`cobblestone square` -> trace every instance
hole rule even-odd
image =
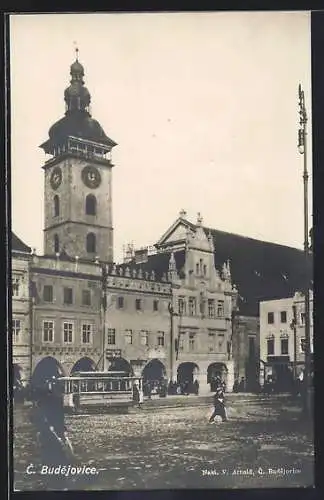
[[[268,399],[253,395],[228,396],[229,422],[219,424],[208,424],[211,409],[210,398],[184,397],[172,397],[162,401],[145,402],[143,409],[132,409],[128,415],[99,414],[95,415],[70,415],[65,418],[69,434],[74,446],[78,465],[90,465],[97,470],[94,476],[78,476],[66,478],[63,487],[70,489],[104,489],[111,490],[134,489],[207,488],[282,487],[311,486],[313,482],[314,455],[312,430],[310,425],[299,420],[299,409],[294,401],[286,396],[274,396]],[[39,474],[27,475],[26,470],[31,463],[38,467],[39,459],[33,430],[29,420],[29,408],[14,408],[14,462],[16,490],[53,489],[47,482],[47,476]],[[61,482],[56,488],[63,488]]]

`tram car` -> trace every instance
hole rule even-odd
[[[95,371],[93,372],[76,372],[69,377],[60,377],[59,380],[62,385],[64,397],[64,407],[77,413],[83,410],[108,410],[117,409],[123,412],[128,412],[128,409],[134,405],[134,384],[140,392],[143,390],[143,382],[141,377],[130,376],[125,372],[117,371],[101,372]]]

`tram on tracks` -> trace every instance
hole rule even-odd
[[[143,382],[142,377],[130,376],[125,372],[117,371],[103,372],[94,371],[90,372],[76,372],[72,375],[68,377],[60,377],[59,381],[62,385],[64,397],[64,405],[66,409],[71,409],[75,412],[92,409],[118,409],[127,412],[129,407],[133,406],[134,402],[134,386],[137,386],[138,391],[143,391]]]

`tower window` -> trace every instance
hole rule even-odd
[[[86,244],[86,249],[88,253],[95,253],[96,251],[96,237],[94,233],[90,233],[87,235]]]
[[[54,197],[54,217],[56,217],[60,215],[60,202],[59,197],[60,196],[56,195]]]
[[[86,196],[86,208],[85,206],[86,215],[96,215],[96,207],[97,203],[96,198],[94,195],[90,194]]]
[[[54,251],[55,253],[59,253],[59,238],[57,234],[55,234],[54,237]]]

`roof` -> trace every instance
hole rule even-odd
[[[52,126],[49,131],[49,139],[40,146],[46,152],[52,152],[53,147],[59,145],[65,144],[67,137],[72,136],[93,141],[107,146],[111,148],[117,144],[107,136],[98,121],[94,119],[85,111],[80,111],[67,114]]]
[[[259,316],[259,301],[278,299],[285,297],[292,297],[296,291],[304,288],[306,280],[311,281],[312,271],[312,259],[310,259],[307,271],[305,267],[305,261],[304,252],[296,248],[263,241],[204,227],[206,235],[210,232],[213,238],[215,249],[214,258],[216,267],[220,272],[225,261],[230,260],[232,281],[237,287],[239,295],[239,314],[247,316]],[[155,270],[157,280],[168,272],[168,267],[171,249],[147,256],[147,262],[135,265],[135,261],[123,266],[142,268],[144,272]],[[185,253],[183,249],[174,252],[178,272],[182,270],[185,260]],[[188,223],[193,230],[198,226]]]
[[[137,269],[141,268],[145,276],[146,271],[151,275],[153,270],[155,274],[155,279],[160,281],[164,278],[167,279],[167,276],[171,252],[163,252],[154,254],[148,256],[146,262],[136,263],[134,260],[126,264],[117,265],[116,272],[118,275],[118,270],[121,266],[124,269],[128,267],[131,272],[133,268]],[[174,253],[178,274],[179,272],[181,276],[181,273],[185,263],[185,250],[180,250]]]
[[[11,250],[14,251],[27,253],[31,253],[31,248],[28,246],[19,238],[12,232],[11,235]]]
[[[215,247],[215,266],[220,269],[223,263],[229,259],[231,264],[232,281],[236,284],[239,294],[239,309],[241,314],[249,316],[259,316],[259,301],[278,299],[285,297],[293,296],[296,291],[304,288],[306,280],[311,281],[312,265],[312,259],[310,259],[306,270],[304,252],[295,248],[245,237],[217,230],[211,229]],[[205,228],[206,233],[210,230]]]

